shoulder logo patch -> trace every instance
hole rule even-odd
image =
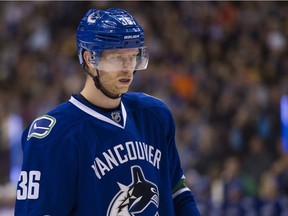
[[[50,132],[56,123],[56,119],[53,117],[48,115],[44,115],[34,120],[30,127],[27,138],[28,141],[31,137],[33,137],[40,139],[41,139],[47,136]]]

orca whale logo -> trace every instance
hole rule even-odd
[[[120,190],[113,199],[110,204],[107,212],[107,216],[134,216],[144,211],[150,204],[154,204],[158,209],[159,201],[159,192],[157,186],[151,182],[145,179],[143,172],[139,166],[131,166],[132,183],[127,186],[117,182],[120,188]],[[155,212],[155,216],[159,214]]]

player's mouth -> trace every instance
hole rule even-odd
[[[121,78],[123,79],[119,79],[119,82],[125,85],[130,84],[131,80],[130,78]]]

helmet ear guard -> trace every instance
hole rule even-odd
[[[82,52],[81,50],[81,54],[82,55],[78,54],[79,61],[82,67],[85,67],[86,64],[87,66],[86,61],[84,57],[84,52],[87,51],[89,53],[89,57],[88,61],[92,64],[93,64],[94,67],[99,64],[99,58],[97,58],[95,52],[91,51],[83,50]]]
[[[97,56],[95,52],[94,51],[90,51],[92,52],[89,52],[90,58],[90,63],[94,65],[95,66],[99,64],[99,58],[97,58]]]

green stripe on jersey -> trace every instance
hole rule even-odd
[[[188,187],[187,186],[185,183],[184,178],[182,178],[175,187],[174,187],[172,192],[173,194],[181,189]]]

